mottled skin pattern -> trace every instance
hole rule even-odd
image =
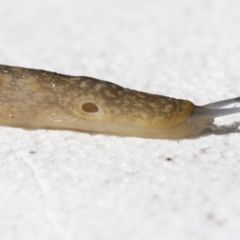
[[[192,121],[190,117],[195,108],[194,104],[186,100],[179,100],[172,98],[130,90],[109,82],[103,81],[88,77],[76,77],[64,75],[46,71],[0,65],[0,125],[17,127],[32,128],[44,128],[69,129],[120,135],[156,138],[180,138],[199,134],[206,126],[198,128],[196,120]],[[91,113],[84,111],[82,107],[83,103],[94,103],[98,108],[97,112]]]

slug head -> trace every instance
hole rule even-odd
[[[207,128],[216,129],[212,119],[219,116],[226,115],[226,109],[212,109],[208,105],[200,107],[195,105],[191,102],[186,100],[179,100],[172,98],[156,95],[126,89],[111,83],[90,78],[81,77],[81,81],[75,81],[76,85],[75,84],[67,98],[64,101],[64,105],[73,113],[76,118],[76,129],[80,129],[89,131],[106,133],[129,136],[135,136],[153,138],[181,138],[198,135]]]
[[[227,105],[240,102],[240,97],[236,97],[238,98],[234,98],[220,101],[207,104],[208,105],[200,106],[195,106],[194,110],[190,116],[180,125],[178,126],[180,130],[181,129],[185,128],[186,129],[186,133],[190,134],[185,136],[194,136],[198,135],[204,131],[206,129],[216,130],[217,126],[213,123],[215,118],[219,117],[233,114],[238,113],[240,113],[240,107],[236,108],[226,108],[220,109],[223,107]]]

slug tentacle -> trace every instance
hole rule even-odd
[[[236,97],[238,98],[227,99],[229,100],[224,100],[220,101],[207,104],[201,107],[212,109],[212,108],[214,109],[219,108],[235,103],[240,103],[240,97]]]
[[[211,109],[203,108],[196,108],[194,112],[194,114],[198,115],[198,117],[201,117],[214,118],[229,115],[233,114],[240,113],[240,107],[236,108],[231,108],[217,109],[209,108]]]
[[[119,135],[153,138],[181,138],[199,135],[203,131],[208,128],[214,130],[217,128],[213,123],[214,118],[217,117],[240,112],[240,108],[231,108],[219,109],[222,107],[233,103],[240,102],[240,97],[208,104],[203,106],[195,106],[191,101],[178,99],[126,89],[116,84],[88,77],[81,76],[77,77],[54,73],[48,71],[0,65],[0,125],[6,126],[30,128],[61,129],[68,129]]]

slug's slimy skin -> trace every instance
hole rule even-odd
[[[229,114],[240,112],[240,108],[224,109],[218,109],[221,107],[235,102],[239,102],[240,98],[231,99],[218,102],[199,107],[186,100],[182,100],[130,90],[109,82],[87,77],[76,77],[59,74],[47,71],[0,65],[0,125],[7,126],[30,128],[69,129],[90,132],[95,132],[119,135],[153,138],[181,138],[198,135],[204,130],[208,128],[215,129],[216,127],[213,123],[213,118]]]

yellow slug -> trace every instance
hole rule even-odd
[[[187,100],[182,100],[131,90],[109,82],[82,76],[78,77],[59,74],[42,70],[38,70],[25,68],[0,65],[0,125],[5,126],[33,128],[68,129],[119,135],[153,138],[181,138],[198,135],[204,130],[209,128],[215,131],[216,127],[213,123],[213,119],[217,117],[240,112],[240,108],[219,109],[223,106],[240,101],[240,97],[213,103],[202,106],[196,106],[191,102]]]

